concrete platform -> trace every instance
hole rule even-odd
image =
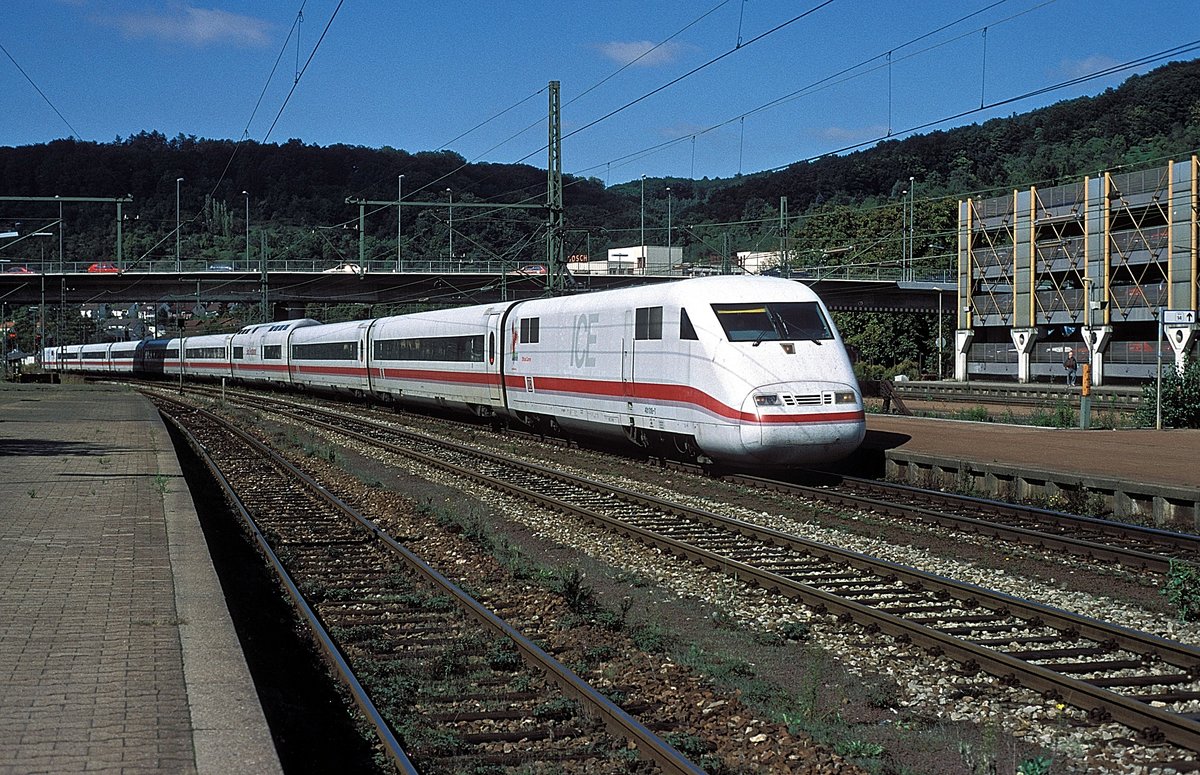
[[[194,507],[165,428],[148,400],[124,389],[89,386],[0,384],[0,733],[0,773],[129,772],[198,773],[281,772],[278,757],[218,584]]]
[[[889,477],[916,483],[967,489],[992,497],[1068,497],[1077,493],[1103,498],[1115,516],[1144,519],[1164,528],[1200,530],[1200,476],[1195,461],[1200,459],[1200,430],[1096,430],[1056,429],[988,423],[868,414],[864,453],[882,454]]]

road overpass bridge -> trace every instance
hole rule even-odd
[[[475,273],[394,273],[334,274],[322,272],[273,271],[264,276],[258,272],[201,271],[180,273],[127,271],[113,274],[75,273],[0,273],[0,301],[10,307],[45,303],[51,305],[162,303],[181,305],[211,302],[261,304],[265,295],[273,310],[298,310],[308,304],[422,304],[454,306],[542,296],[546,292],[544,276],[516,276]],[[954,312],[955,283],[911,282],[878,279],[794,278],[811,286],[832,310],[843,312],[937,313],[944,303],[946,312]],[[676,280],[679,276],[577,275],[567,293],[581,293]]]

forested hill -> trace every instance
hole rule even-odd
[[[753,176],[741,181],[725,181],[708,196],[702,211],[713,220],[732,220],[748,215],[744,205],[754,199],[771,202],[788,195],[792,212],[802,212],[814,204],[827,202],[851,204],[898,195],[911,176],[918,182],[923,196],[966,196],[982,190],[1062,183],[1122,165],[1138,166],[1161,162],[1173,155],[1180,159],[1200,148],[1200,60],[1168,64],[1147,74],[1129,78],[1122,85],[1096,96],[1067,100],[1042,109],[972,125],[885,142],[864,151],[797,164],[779,172]]]
[[[0,194],[8,196],[133,196],[124,211],[143,228],[129,230],[130,253],[149,252],[174,225],[176,179],[181,177],[181,207],[194,248],[214,256],[233,247],[232,237],[242,233],[243,191],[249,192],[252,222],[277,236],[280,251],[325,258],[331,241],[312,236],[322,227],[354,220],[358,210],[344,203],[347,196],[389,200],[396,197],[397,177],[403,173],[405,198],[445,199],[448,187],[456,200],[539,201],[545,196],[545,170],[525,165],[468,164],[455,152],[418,152],[339,145],[320,147],[293,140],[280,144],[207,140],[184,136],[169,139],[154,130],[106,143],[59,140],[40,145],[0,148]],[[782,171],[719,180],[646,180],[647,219],[666,211],[666,186],[671,186],[676,224],[719,223],[769,217],[783,195],[793,216],[819,206],[870,204],[896,197],[911,176],[919,182],[922,200],[941,195],[964,196],[981,190],[1063,182],[1120,165],[1139,166],[1185,156],[1200,147],[1200,60],[1169,64],[1091,98],[1074,99],[1028,113],[879,144],[869,150],[796,164]],[[568,180],[565,193],[569,227],[594,230],[593,249],[603,249],[605,241],[627,245],[639,218],[640,184],[631,182],[606,189],[598,180]],[[109,207],[80,206],[68,218],[69,254],[111,255],[113,220]],[[405,220],[405,236],[413,250],[435,252],[445,229],[435,212],[416,212]],[[21,220],[36,224],[57,215],[44,206],[0,202],[0,231]],[[509,220],[483,228],[478,239],[497,241],[494,250],[504,250],[504,240],[518,240],[523,228]],[[380,217],[367,222],[378,248],[395,238],[395,221]],[[734,243],[751,241],[752,227],[732,227]],[[563,153],[570,167],[570,144]]]

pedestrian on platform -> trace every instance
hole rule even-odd
[[[1069,350],[1066,354],[1064,360],[1064,367],[1067,373],[1067,383],[1068,387],[1074,387],[1076,378],[1077,362],[1073,350]]]

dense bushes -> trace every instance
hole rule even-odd
[[[1191,359],[1182,373],[1173,367],[1165,367],[1162,376],[1162,399],[1161,406],[1163,427],[1184,428],[1200,428],[1200,360]],[[1151,382],[1144,387],[1142,402],[1135,417],[1139,425],[1152,426],[1156,425],[1157,399],[1157,383]]]

